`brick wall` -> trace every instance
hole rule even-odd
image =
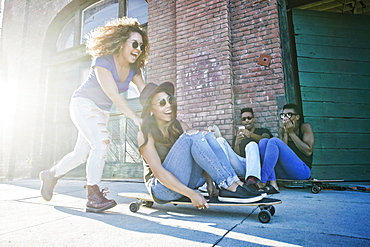
[[[6,100],[7,110],[3,125],[4,130],[3,143],[6,143],[3,148],[4,155],[1,163],[8,164],[4,171],[5,175],[10,174],[10,177],[17,177],[17,175],[28,177],[30,169],[28,159],[32,149],[32,145],[19,145],[22,143],[27,143],[26,140],[32,138],[33,129],[27,128],[28,132],[24,133],[26,128],[26,124],[32,125],[32,118],[29,120],[27,111],[24,111],[25,106],[21,104],[21,100],[25,93],[27,88],[31,85],[37,86],[31,78],[33,73],[26,62],[27,50],[27,41],[25,36],[27,35],[27,26],[29,23],[27,19],[29,4],[25,1],[18,2],[12,1],[5,1],[3,27],[3,53],[4,69],[5,73],[2,79],[2,89],[7,91]],[[24,154],[16,154],[13,147],[18,145],[24,149]],[[24,85],[24,90],[20,90],[23,81],[29,72],[31,74],[27,81],[28,83]],[[33,102],[29,101],[29,110],[32,111],[34,109]],[[35,49],[33,47],[28,46],[28,49]],[[19,69],[22,68],[22,73]]]
[[[187,122],[191,123],[193,128],[204,129],[209,125],[213,123],[219,126],[226,138],[231,138],[232,133],[228,127],[233,124],[233,103],[231,65],[230,42],[230,31],[228,18],[229,17],[227,0],[215,0],[213,1],[177,1],[176,8],[177,31],[176,40],[177,47],[176,60],[178,68],[177,73],[177,90],[179,101],[180,117]]]
[[[278,108],[277,98],[284,95],[284,88],[279,31],[278,14],[277,1],[271,0],[250,0],[246,1],[232,0],[230,5],[232,37],[232,62],[234,77],[235,107],[237,119],[237,124],[240,124],[240,109],[246,107],[253,107],[257,122],[262,127],[268,127],[276,136],[278,128],[277,112]],[[271,55],[272,59],[269,66],[263,66],[256,64],[261,54]]]
[[[42,66],[43,47],[48,41],[45,37],[48,27],[59,11],[71,0],[58,1],[46,0],[28,1],[6,0],[4,7],[4,11],[2,43],[2,56],[5,72],[1,81],[2,88],[7,90],[7,95],[12,95],[6,103],[10,113],[6,120],[13,120],[11,126],[2,126],[6,129],[3,141],[7,144],[3,148],[4,155],[0,164],[7,164],[2,173],[10,179],[21,177],[30,177],[32,171],[33,165],[39,163],[41,133],[42,127],[41,122],[43,115],[46,80],[46,71]]]
[[[240,123],[240,109],[246,107],[253,107],[257,118],[257,125],[268,128],[277,135],[278,126],[277,113],[278,107],[277,97],[284,97],[284,87],[278,21],[277,4],[276,0],[264,0],[260,1],[246,0],[224,0],[202,1],[197,0],[179,1],[149,1],[149,34],[152,51],[148,65],[148,79],[158,83],[168,78],[172,81],[176,81],[179,110],[179,118],[191,124],[193,128],[202,129],[213,123],[219,126],[224,137],[228,140],[232,139],[234,126]],[[256,63],[261,54],[272,55],[272,60],[270,66],[261,66]]]
[[[228,19],[228,6],[226,0],[204,1],[167,1],[149,1],[149,34],[151,45],[151,54],[148,66],[149,81],[157,79],[156,82],[168,78],[176,83],[179,112],[179,118],[185,121],[192,127],[198,129],[204,129],[212,123],[218,124],[226,138],[231,138],[232,134],[229,126],[233,124],[233,102],[230,49],[230,31]]]
[[[158,0],[154,1],[148,1],[148,7],[149,11],[148,15],[148,33],[149,41],[151,45],[150,50],[149,62],[147,68],[147,81],[159,84],[160,83],[166,81],[176,82],[176,64],[175,60],[176,48],[176,23],[175,1],[163,0]]]

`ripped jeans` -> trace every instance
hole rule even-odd
[[[219,187],[226,188],[230,187],[235,182],[239,180],[223,151],[217,153],[211,148],[215,146],[221,149],[221,148],[213,134],[210,132],[204,135],[201,131],[199,133],[190,135],[186,133],[182,134],[172,147],[165,159],[162,166],[173,174],[180,182],[193,189],[203,184],[199,183],[203,177],[202,171],[205,170],[212,178]],[[151,193],[158,199],[164,201],[169,201],[181,198],[183,195],[169,189],[162,184],[158,179],[154,178],[151,185]]]
[[[107,127],[109,116],[109,112],[98,108],[95,103],[88,99],[80,97],[71,98],[70,109],[70,114],[73,122],[79,131],[77,141],[73,151],[62,158],[53,168],[56,171],[55,176],[58,177],[63,175],[81,164],[86,162],[86,169],[87,185],[99,185],[100,183],[107,154],[109,142],[109,135]]]

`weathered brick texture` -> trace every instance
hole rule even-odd
[[[227,1],[223,0],[213,1],[177,1],[176,5],[177,37],[176,41],[177,47],[176,60],[179,67],[177,73],[177,82],[180,116],[184,120],[192,123],[192,128],[205,129],[207,125],[214,123],[218,125],[223,131],[227,138],[230,138],[232,134],[226,126],[233,123],[233,105],[231,65],[229,16]]]
[[[281,54],[279,32],[277,2],[270,0],[263,0],[259,1],[253,0],[244,1],[236,0],[232,0],[230,4],[231,19],[232,47],[232,62],[234,77],[235,107],[236,114],[238,118],[237,123],[240,123],[240,109],[246,107],[253,107],[257,120],[260,126],[269,128],[272,132],[276,134],[278,129],[277,112],[277,104],[276,97],[284,95],[283,74],[281,60]],[[269,66],[263,66],[256,64],[261,54],[271,55],[272,59]]]
[[[219,126],[223,135],[230,141],[233,135],[234,126],[240,123],[240,109],[244,107],[254,107],[258,125],[270,128],[272,132],[276,134],[278,129],[277,112],[278,108],[276,98],[284,95],[283,73],[282,68],[277,8],[277,4],[275,0],[249,1],[234,0],[230,1],[217,0],[211,1],[164,1],[149,1],[149,31],[152,47],[152,53],[148,67],[149,79],[158,82],[168,78],[176,82],[180,118],[191,124],[193,128],[202,129],[213,123]],[[272,55],[272,60],[269,66],[261,66],[256,63],[261,54]]]
[[[175,61],[176,47],[176,20],[175,1],[163,0],[156,1],[148,1],[149,14],[148,19],[148,33],[150,44],[151,44],[150,51],[149,63],[147,67],[147,81],[159,84],[166,81],[176,82],[176,65]]]
[[[0,79],[2,87],[13,100],[7,103],[8,110],[13,112],[7,120],[13,124],[10,126],[3,126],[7,130],[3,140],[6,144],[2,150],[4,154],[0,163],[7,166],[2,170],[4,175],[9,174],[9,169],[12,177],[30,177],[32,171],[33,165],[39,161],[43,121],[42,122],[44,105],[47,69],[44,67],[47,61],[42,61],[44,46],[48,41],[46,35],[50,24],[58,13],[69,1],[63,0],[59,1],[45,0],[26,1],[6,0],[4,7],[4,14],[2,34],[2,58],[4,66],[3,78]]]

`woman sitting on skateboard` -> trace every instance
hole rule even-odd
[[[280,193],[277,185],[276,178],[287,179],[302,180],[310,178],[311,172],[314,143],[314,135],[312,127],[309,123],[300,123],[301,115],[299,107],[294,104],[288,104],[283,107],[283,111],[280,115],[282,122],[282,126],[279,130],[279,138],[263,139],[259,142],[259,146],[262,164],[261,175],[261,181],[258,185],[262,188],[258,191],[270,194]]]
[[[208,184],[208,191],[210,195],[214,195],[215,189],[212,183],[212,178],[220,188],[219,195],[219,200],[229,202],[254,202],[262,199],[261,193],[252,191],[240,181],[234,171],[217,141],[212,133],[208,132],[191,131],[187,124],[177,119],[177,104],[174,94],[174,85],[168,81],[158,86],[153,83],[148,83],[143,90],[140,96],[140,101],[143,107],[141,116],[143,120],[138,136],[138,140],[139,150],[143,158],[146,163],[145,180],[147,188],[155,201],[164,203],[170,201],[179,199],[184,196],[188,197],[196,208],[201,209],[209,207],[206,199],[194,189],[201,185],[199,183],[204,175]]]

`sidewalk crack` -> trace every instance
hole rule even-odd
[[[370,240],[370,238],[366,238],[362,237],[352,236],[339,234],[325,233],[320,233],[322,234],[334,236],[343,237],[357,239],[364,240],[368,240],[366,241]]]
[[[232,227],[222,236],[211,246],[214,247],[218,245],[216,244],[218,244],[231,232],[237,227],[242,224],[243,224],[245,220],[246,220],[256,211],[258,207],[257,207],[242,220],[238,223]]]

